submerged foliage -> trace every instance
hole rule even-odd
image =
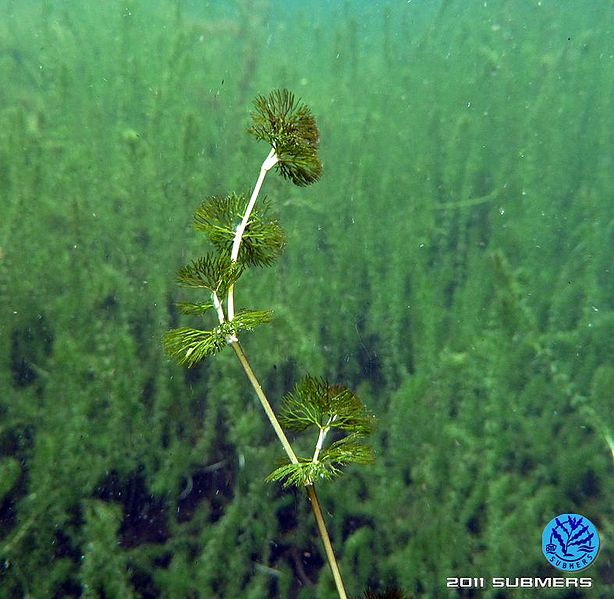
[[[228,343],[230,338],[236,336],[241,331],[251,331],[256,327],[270,322],[272,316],[270,311],[260,311],[242,310],[236,314],[233,320],[221,323],[211,330],[202,330],[190,328],[180,328],[172,329],[163,336],[163,344],[168,355],[176,359],[179,364],[183,366],[192,367],[207,357],[215,354],[224,348]],[[190,304],[189,313],[201,312],[201,305]],[[196,306],[195,310],[190,308]]]
[[[313,456],[309,458],[301,458],[297,464],[286,464],[278,468],[266,478],[270,481],[283,481],[284,487],[309,485],[320,479],[331,479],[341,475],[342,467],[350,463],[369,464],[375,460],[372,448],[364,444],[364,438],[373,430],[375,418],[369,414],[360,399],[348,389],[339,385],[331,385],[322,379],[308,376],[298,382],[292,391],[283,398],[280,421],[286,429],[302,432],[310,428],[317,430],[317,443]],[[327,435],[335,430],[341,431],[346,435],[325,446],[324,443]]]
[[[221,253],[216,255],[209,254],[194,260],[189,264],[180,269],[177,276],[178,284],[189,287],[203,288],[215,294],[219,297],[223,296],[234,283],[238,280],[242,273],[242,269],[239,264],[231,263],[228,253]]]
[[[244,194],[232,193],[225,197],[211,197],[205,200],[195,212],[194,223],[196,230],[206,233],[210,241],[222,255],[230,255],[237,227],[248,205],[248,197]],[[279,257],[285,245],[285,236],[277,220],[267,217],[271,206],[265,199],[253,210],[244,234],[238,257],[238,264],[249,266],[269,266]]]
[[[284,89],[272,91],[268,96],[258,96],[254,102],[255,109],[252,115],[252,123],[248,131],[258,139],[266,141],[274,148],[279,160],[277,167],[282,175],[297,185],[304,186],[312,184],[320,178],[322,165],[318,156],[319,134],[315,120],[309,107],[297,100],[292,92]]]
[[[285,427],[297,431],[302,431],[311,426],[320,428],[325,427],[335,428],[348,432],[366,435],[373,431],[374,418],[368,414],[365,407],[359,398],[351,390],[339,385],[332,385],[323,379],[311,376],[306,376],[285,396],[282,404],[280,420]]]

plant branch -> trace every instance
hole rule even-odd
[[[260,402],[275,432],[292,464],[299,464],[298,459],[289,442],[245,354],[239,342],[232,340],[231,345],[257,395]],[[320,504],[316,494],[314,486],[310,484],[305,486],[316,522],[319,534],[323,543],[326,555],[340,599],[347,599],[346,593],[327,529]],[[322,443],[326,433],[325,431],[322,436]]]
[[[235,335],[228,338],[228,342],[232,347],[262,406],[269,420],[291,463],[297,465],[299,461],[286,436],[239,342]],[[230,256],[231,262],[237,263],[243,237],[266,175],[280,160],[273,146],[262,164],[259,175],[244,213],[241,222],[236,229]],[[323,515],[313,484],[305,485],[319,533],[322,540],[327,558],[340,599],[347,599],[339,568],[334,553]],[[228,287],[227,300],[227,315],[228,321],[232,321],[235,315],[234,304],[234,283]],[[330,418],[326,426],[321,429],[313,458],[315,463],[322,448],[325,437],[334,418]],[[221,323],[224,315],[214,294],[214,301]]]
[[[252,193],[241,222],[236,230],[231,253],[231,262],[237,262],[241,243],[247,225],[261,188],[265,177],[269,170],[279,161],[274,148],[271,148],[270,152],[262,164],[257,181]],[[227,299],[228,319],[230,322],[234,317],[234,284],[229,287]]]
[[[277,90],[265,97],[260,95],[255,101],[255,110],[248,132],[270,144],[271,148],[263,163],[247,204],[245,194],[208,198],[195,213],[194,222],[197,229],[206,233],[218,252],[193,261],[179,271],[178,281],[184,286],[209,289],[213,304],[181,304],[182,311],[187,314],[200,314],[213,307],[220,324],[211,330],[180,328],[169,330],[164,337],[165,350],[182,364],[192,366],[207,356],[219,352],[226,344],[231,346],[252,386],[290,462],[275,470],[266,480],[286,480],[284,486],[291,484],[305,487],[340,599],[347,598],[320,504],[313,485],[314,479],[331,478],[339,473],[338,465],[365,458],[354,446],[347,442],[340,450],[334,443],[332,448],[324,449],[325,438],[333,426],[347,431],[353,427],[359,432],[365,429],[362,404],[348,391],[307,376],[305,386],[316,393],[315,399],[302,390],[294,401],[300,430],[315,424],[320,430],[312,460],[297,457],[254,372],[237,337],[238,330],[249,330],[270,320],[270,311],[239,310],[235,313],[234,286],[245,267],[269,265],[280,254],[286,240],[276,220],[265,219],[266,206],[255,212],[255,206],[267,173],[276,165],[280,174],[301,187],[319,180],[322,165],[318,155],[319,134],[315,120],[309,108],[296,100],[288,90]],[[359,413],[352,418],[348,413],[353,409]],[[240,223],[235,227],[236,218],[242,212]],[[290,409],[282,421],[293,415]]]

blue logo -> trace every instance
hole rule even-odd
[[[563,571],[580,571],[590,566],[597,556],[600,544],[598,532],[593,523],[584,516],[576,514],[561,514],[549,522],[542,533],[542,550],[547,560],[556,568]]]

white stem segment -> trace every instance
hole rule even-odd
[[[231,252],[231,262],[237,262],[242,239],[261,188],[265,177],[268,172],[278,162],[278,158],[273,147],[261,166],[259,175],[241,222],[235,231],[235,235]],[[234,317],[234,285],[231,285],[228,291],[227,303],[228,313],[228,320],[232,321]]]
[[[322,428],[320,430],[314,453],[312,458],[312,462],[315,463],[317,462],[324,443],[325,438],[331,427],[330,425],[335,421],[336,415],[330,417],[326,425]]]
[[[225,319],[222,305],[216,292],[214,291],[213,290],[212,295],[213,302],[220,324],[222,324],[223,323]]]
[[[312,458],[312,462],[315,463],[318,461],[319,455],[322,449],[325,437],[329,430],[329,426],[324,428],[321,428],[319,434],[314,453]]]

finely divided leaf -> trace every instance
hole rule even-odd
[[[318,427],[336,428],[347,432],[365,435],[371,432],[374,426],[374,419],[368,412],[358,397],[348,389],[338,385],[330,385],[325,380],[310,376],[307,376],[298,383],[292,391],[284,397],[281,413],[281,420],[283,425],[292,430],[301,431],[312,425]]]
[[[168,355],[176,359],[179,364],[191,367],[207,356],[213,355],[225,347],[228,334],[224,327],[220,326],[210,331],[187,328],[170,329],[163,337],[163,346]]]
[[[309,185],[320,178],[322,165],[318,156],[319,133],[315,119],[309,107],[297,100],[293,94],[287,90],[273,90],[268,96],[258,96],[254,102],[255,109],[252,115],[252,124],[247,131],[258,139],[267,141],[275,150],[279,160],[277,167],[281,174],[299,186]]]
[[[186,302],[180,302],[176,305],[182,313],[188,315],[198,315],[202,314],[215,306],[212,304],[202,304]]]
[[[324,479],[328,480],[334,477],[339,473],[319,462],[315,463],[305,459],[297,464],[287,464],[276,469],[266,478],[266,482],[282,482],[283,487],[286,488],[293,486],[299,487],[312,484],[318,479]]]
[[[243,217],[249,200],[246,194],[238,194],[233,193],[223,198],[215,196],[206,199],[196,211],[194,221],[195,228],[206,233],[212,243],[220,252],[230,255],[234,240],[236,229]],[[278,221],[268,216],[270,206],[265,198],[252,212],[243,235],[238,258],[239,263],[253,266],[269,266],[281,253],[285,245],[285,237]]]
[[[230,286],[238,280],[242,273],[242,269],[240,265],[231,262],[230,257],[224,254],[218,255],[208,254],[200,258],[194,260],[190,263],[179,270],[177,279],[180,284],[186,286],[207,289],[212,292],[216,292],[218,296],[224,295]]]

